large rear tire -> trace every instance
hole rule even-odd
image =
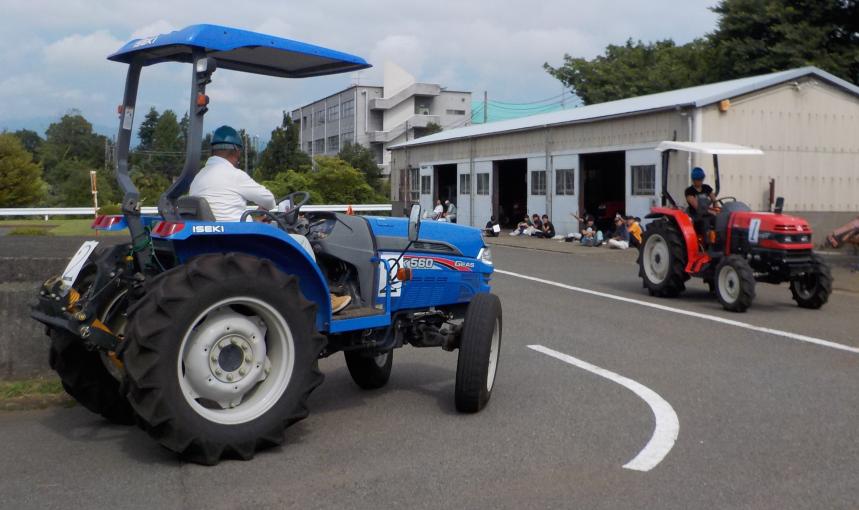
[[[389,380],[392,370],[393,354],[393,350],[382,353],[367,353],[359,351],[351,351],[343,352],[348,370],[354,382],[362,389],[369,390],[381,388],[385,386]]]
[[[799,307],[811,309],[819,309],[827,302],[832,290],[832,278],[830,268],[818,254],[812,254],[813,268],[810,272],[800,276],[790,282],[790,288],[792,297]]]
[[[122,371],[106,353],[85,348],[80,338],[64,330],[49,328],[48,333],[51,340],[49,351],[49,365],[58,375],[64,390],[80,404],[87,409],[102,416],[114,424],[130,425],[134,423],[134,412],[121,390]],[[114,294],[107,301],[104,310],[99,310],[98,314],[99,320],[108,326],[113,332],[121,335],[125,326],[125,309],[127,305],[123,292],[119,288],[105,290]],[[83,268],[73,287],[82,294],[91,286],[95,276],[96,266],[89,261]],[[89,259],[94,260],[102,256],[108,248],[97,247]]]
[[[660,218],[648,224],[638,257],[639,269],[639,275],[642,279],[642,286],[648,290],[651,295],[661,297],[675,297],[685,290],[685,281],[689,279],[685,269],[687,261],[686,248],[680,231],[672,221],[664,218]]]
[[[737,312],[745,312],[751,305],[755,297],[755,284],[754,273],[751,267],[745,259],[738,255],[730,255],[722,260],[717,267],[715,277],[717,298],[726,310]]]
[[[123,357],[127,374],[128,399],[139,416],[139,425],[164,446],[190,461],[211,465],[226,457],[249,459],[260,449],[282,443],[284,428],[308,416],[306,398],[323,380],[317,361],[326,339],[315,330],[316,305],[303,297],[296,277],[280,272],[271,261],[236,253],[201,256],[155,277],[149,284],[143,297],[131,307]]]
[[[476,295],[469,304],[464,318],[458,357],[455,390],[455,404],[458,411],[466,413],[474,413],[483,409],[489,400],[493,389],[499,363],[502,332],[502,310],[500,300],[494,294],[482,293]]]

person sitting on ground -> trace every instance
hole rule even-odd
[[[595,224],[594,218],[589,215],[586,218],[584,227],[580,233],[580,243],[585,246],[593,247],[597,247],[602,245],[604,237],[602,231],[598,230]]]
[[[438,221],[443,219],[444,213],[444,208],[440,199],[436,200],[431,219]]]
[[[538,213],[534,213],[531,218],[532,230],[527,234],[534,235],[533,233],[542,231],[542,225],[543,227],[542,221]]]
[[[642,230],[640,225],[640,221],[638,218],[631,216],[627,216],[625,219],[628,232],[630,237],[629,241],[631,246],[638,248],[641,246],[642,240]]]
[[[533,226],[530,218],[526,215],[517,225],[517,226],[509,235],[513,236],[524,235],[529,235],[533,228]]]
[[[484,235],[492,237],[497,237],[501,231],[501,227],[497,221],[495,216],[491,216],[490,220],[486,224],[485,228],[483,230]]]
[[[537,237],[552,239],[555,235],[555,228],[549,219],[548,215],[544,214],[541,218],[541,228],[532,234]]]
[[[212,154],[190,184],[189,195],[205,199],[218,222],[239,222],[243,213],[247,210],[247,202],[253,202],[262,210],[273,210],[276,205],[274,195],[266,188],[252,179],[249,175],[239,168],[243,146],[242,140],[235,129],[229,126],[222,126],[214,131],[211,143]],[[338,296],[331,294],[332,313],[336,313],[347,307],[351,301],[351,296]],[[289,235],[307,252],[311,259],[316,260],[312,247],[305,236],[290,233]]]
[[[452,223],[456,223],[457,211],[456,205],[449,200],[446,200],[444,203],[446,208],[444,216],[448,222]]]
[[[622,217],[618,216],[615,219],[615,229],[611,238],[607,242],[608,247],[611,249],[619,249],[624,250],[630,247],[629,246],[630,236],[625,221]]]

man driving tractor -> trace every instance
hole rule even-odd
[[[206,199],[217,221],[238,222],[247,208],[247,202],[254,202],[261,210],[271,210],[277,206],[273,193],[239,168],[239,164],[243,145],[241,138],[235,129],[225,124],[214,131],[211,143],[212,155],[190,184],[189,195]],[[351,303],[351,296],[338,296],[331,294],[332,313],[339,313]],[[315,262],[316,258],[311,245],[305,236],[292,233],[288,234],[303,247]]]
[[[687,188],[684,192],[688,207],[687,211],[689,215],[693,220],[693,225],[696,231],[700,235],[704,235],[711,223],[714,214],[718,212],[714,207],[716,197],[713,188],[703,182],[706,177],[705,171],[700,167],[694,167],[691,172],[692,185]],[[704,210],[699,213],[699,196],[704,196],[709,199],[709,203]]]

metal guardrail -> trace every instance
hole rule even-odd
[[[59,207],[57,208],[0,208],[0,217],[42,216],[46,221],[52,216],[95,216],[94,207]],[[392,204],[338,204],[334,205],[304,205],[301,210],[308,212],[319,212],[323,211],[336,212],[345,212],[351,207],[354,212],[392,212]],[[157,214],[157,207],[143,207],[141,210],[142,214]],[[249,207],[250,211],[255,207]]]

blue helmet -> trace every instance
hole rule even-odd
[[[215,130],[211,142],[211,146],[213,150],[224,149],[239,149],[243,148],[243,144],[241,138],[236,130],[229,126],[224,125]]]
[[[706,176],[705,171],[700,167],[694,167],[691,172],[691,178],[693,181],[698,180],[704,180]]]

